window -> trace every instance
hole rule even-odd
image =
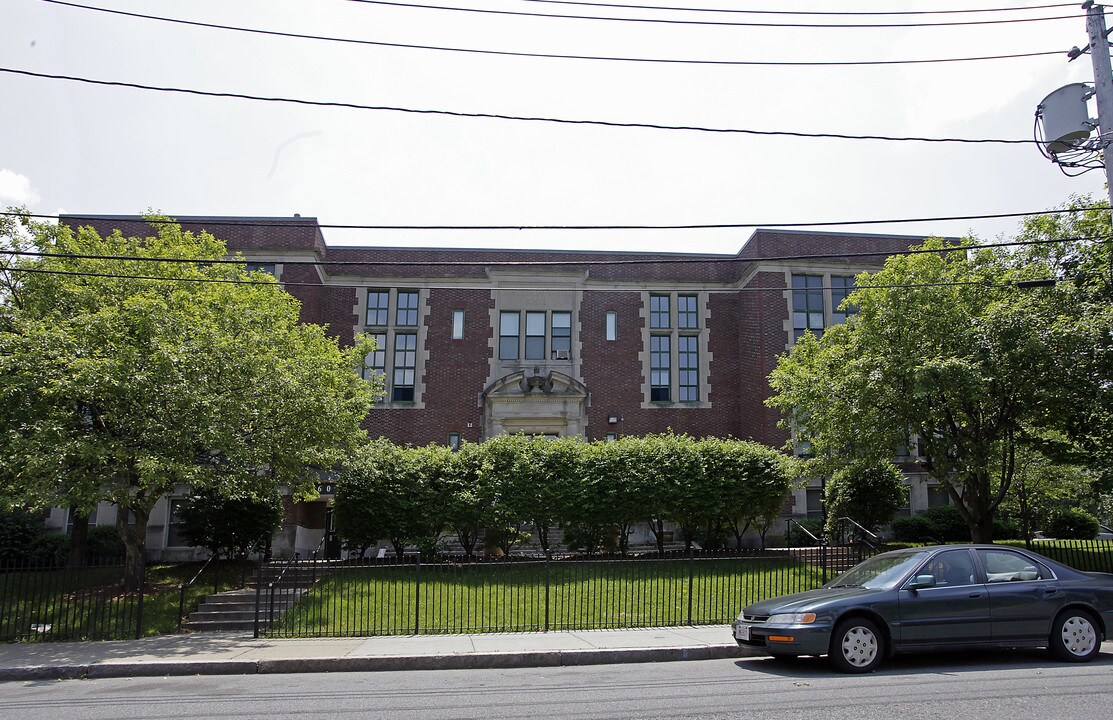
[[[857,306],[849,306],[841,311],[839,307],[843,300],[855,289],[855,281],[853,276],[833,276],[831,278],[832,311],[832,322],[836,324],[845,323],[848,317],[857,313]]]
[[[706,372],[706,367],[701,367],[701,347],[706,341],[700,330],[700,296],[696,294],[649,294],[649,344],[648,350],[649,398],[650,403],[698,403],[708,396],[701,374]],[[674,317],[671,312],[674,303],[676,308]]]
[[[678,339],[679,402],[698,402],[700,398],[699,393],[699,359],[698,336],[681,335]]]
[[[553,312],[551,316],[551,343],[553,359],[569,359],[571,355],[571,312]]]
[[[170,498],[168,508],[167,533],[166,547],[188,547],[191,545],[184,537],[182,529],[182,523],[179,517],[179,512],[181,507],[185,502],[187,498]]]
[[[367,315],[366,326],[383,327],[388,326],[389,293],[388,291],[371,290],[368,294]]]
[[[933,575],[937,586],[962,586],[969,585],[975,582],[977,578],[972,559],[967,549],[943,552],[937,555],[915,573],[918,575]]]
[[[606,313],[606,341],[615,341],[617,338],[617,312],[611,311]]]
[[[536,360],[545,360],[546,334],[546,312],[526,312],[526,319],[525,359]]]
[[[404,327],[413,327],[417,325],[418,313],[418,301],[419,293],[416,291],[399,291],[397,295],[396,325]]]
[[[462,339],[464,336],[464,310],[458,309],[453,311],[452,328],[452,339]]]
[[[945,487],[941,486],[928,486],[927,491],[928,507],[931,508],[946,506],[951,504],[951,498]]]
[[[519,313],[515,311],[511,312],[504,311],[500,315],[499,340],[499,358],[503,360],[513,360],[518,358],[519,346],[519,328],[520,320]]]
[[[650,295],[650,327],[654,329],[666,329],[671,327],[670,316],[670,297],[667,295]]]
[[[564,311],[501,311],[500,315],[499,328],[499,360],[517,360],[520,356],[526,360],[544,360],[548,358],[555,360],[570,360],[571,346],[572,312]],[[524,345],[521,341],[523,313],[524,315]]]
[[[72,534],[75,521],[75,515],[77,514],[74,509],[71,508],[67,513],[66,535]],[[95,527],[97,523],[98,506],[94,506],[88,515],[88,527]]]
[[[677,327],[681,329],[694,329],[698,328],[697,296],[693,295],[679,295],[677,299]]]
[[[896,515],[902,517],[907,517],[911,515],[911,496],[912,488],[908,486],[902,486],[902,505],[896,510]]]
[[[825,326],[824,317],[823,277],[816,275],[792,275],[792,298],[793,340],[797,342],[803,334],[810,331],[817,336],[821,335]]]
[[[823,488],[814,487],[806,489],[806,507],[808,518],[821,518],[823,514]]]
[[[448,445],[451,450],[456,451],[460,450],[461,438],[460,433],[454,432],[448,434]]]
[[[650,363],[651,369],[651,390],[650,401],[655,402],[671,402],[671,335],[654,335],[650,337],[651,343]]]
[[[1035,562],[1017,553],[1006,550],[975,549],[985,569],[988,583],[1032,581],[1050,577],[1050,573]]]
[[[245,268],[246,272],[265,272],[273,276],[277,276],[275,263],[259,262],[245,262]]]
[[[413,402],[415,394],[416,359],[416,333],[397,333],[394,338],[393,377],[391,400],[398,402]]]
[[[607,432],[605,435],[605,442],[612,442],[617,441],[618,437],[617,432]]]
[[[369,335],[373,340],[375,344],[375,349],[367,354],[365,361],[366,366],[364,373],[365,379],[370,379],[374,373],[385,377],[386,371],[387,337],[385,333],[373,333]]]

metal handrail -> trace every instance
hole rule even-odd
[[[187,582],[181,585],[180,590],[178,620],[178,631],[182,631],[183,620],[184,602],[186,590],[194,584],[199,579],[206,569],[219,555],[219,553],[213,553],[206,561],[194,577]],[[216,587],[214,582],[214,594],[216,591]]]
[[[813,540],[815,541],[816,545],[821,545],[826,544],[796,520],[789,518],[787,522],[791,525],[794,525],[802,531]]]
[[[267,622],[268,626],[274,624],[275,591],[277,586],[281,585],[289,569],[297,562],[301,560],[301,553],[295,553],[283,567],[277,578],[267,584],[268,604]],[[261,594],[262,563],[261,563],[259,580],[257,584],[255,619],[253,637],[259,637],[259,621]],[[310,558],[312,578],[311,583],[315,583],[317,558],[324,545],[326,538],[323,537],[316,548],[310,554]]]
[[[861,541],[874,550],[878,550],[883,541],[874,533],[856,521],[849,517],[839,517],[836,522],[848,523],[854,526],[860,533],[865,535],[860,537]],[[867,536],[874,541],[872,542],[864,536]]]

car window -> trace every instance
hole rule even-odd
[[[973,562],[969,552],[964,549],[942,552],[932,557],[921,569],[917,571],[916,575],[930,575],[934,577],[936,586],[954,586],[969,585],[975,583],[977,579]]]
[[[987,573],[987,579],[989,583],[1028,581],[1041,579],[1047,576],[1046,571],[1037,563],[1023,555],[1005,550],[987,549],[977,549],[977,553]]]
[[[875,556],[852,568],[828,583],[826,587],[841,587],[845,586],[862,587],[877,589],[894,587],[909,571],[922,560],[924,553],[917,552],[913,553],[888,553]]]

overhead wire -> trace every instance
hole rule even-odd
[[[1089,207],[986,214],[905,218],[802,222],[767,222],[655,225],[395,225],[312,223],[308,219],[269,220],[222,218],[189,218],[179,220],[109,215],[80,214],[70,213],[65,216],[7,211],[0,212],[0,216],[22,216],[41,219],[106,220],[141,222],[149,224],[183,224],[223,227],[309,227],[324,229],[361,230],[443,230],[461,231],[482,230],[593,230],[678,230],[762,228],[774,232],[778,229],[862,225],[892,224],[997,219],[1084,212],[1092,210],[1107,211],[1111,207],[1098,205]]]
[[[761,130],[737,128],[720,128],[701,126],[546,117],[414,108],[333,101],[321,101],[275,96],[262,96],[243,93],[223,92],[119,81],[100,80],[76,76],[36,72],[14,68],[0,67],[0,73],[110,87],[118,87],[176,94],[322,107],[481,119],[491,119],[571,125],[732,134],[759,136],[899,142],[1018,145],[1032,145],[1038,141],[1031,139],[959,138],[940,138],[862,134],[802,132],[777,130]]]
[[[393,0],[347,0],[361,4],[416,9],[485,14],[503,16],[576,20],[587,20],[677,25],[789,28],[857,29],[866,28],[922,28],[991,25],[1037,22],[1080,18],[1079,14],[1047,17],[952,21],[933,23],[787,23],[689,20],[658,18],[601,16],[545,13],[470,7],[398,2]]]
[[[800,10],[763,10],[728,8],[709,8],[632,4],[611,3],[586,0],[523,0],[529,2],[562,5],[632,9],[665,10],[683,12],[698,12],[732,14],[807,16],[884,16],[974,14],[1000,12],[1021,12],[1030,10],[1062,8],[1077,8],[1080,4],[1076,2],[990,8],[930,10],[830,11]]]
[[[195,27],[287,38],[381,47],[515,57],[644,63],[659,63],[728,66],[812,67],[835,66],[866,66],[970,62],[1041,57],[1066,54],[1060,50],[944,58],[875,60],[824,60],[812,61],[683,59],[566,54],[514,51],[391,42],[280,31],[214,23],[111,9],[60,0],[40,0],[55,5],[128,17]]]
[[[1095,242],[1101,244],[1113,242],[1113,236],[1103,235],[1004,241],[962,245],[948,245],[943,248],[910,248],[894,251],[872,251],[744,257],[738,254],[713,256],[682,257],[665,254],[639,253],[647,257],[627,258],[543,260],[413,260],[396,261],[376,260],[310,260],[284,259],[278,262],[284,266],[337,267],[365,266],[406,267],[521,267],[614,266],[680,264],[760,263],[855,258],[900,256],[1011,247],[1019,247],[1078,242]],[[166,263],[175,264],[218,264],[241,265],[254,258],[225,258],[200,261],[194,258],[155,256],[112,255],[14,250],[0,250],[0,254],[20,257]],[[387,251],[430,252],[428,248],[398,248],[363,247],[342,249],[372,252]],[[536,252],[546,254],[575,253],[580,251],[545,250]],[[431,252],[462,252],[457,248],[440,248]],[[464,250],[468,252],[493,252],[490,250]],[[265,254],[266,250],[253,248]]]

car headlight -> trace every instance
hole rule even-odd
[[[770,616],[767,621],[768,624],[810,624],[815,622],[816,618],[816,613],[783,613]]]

